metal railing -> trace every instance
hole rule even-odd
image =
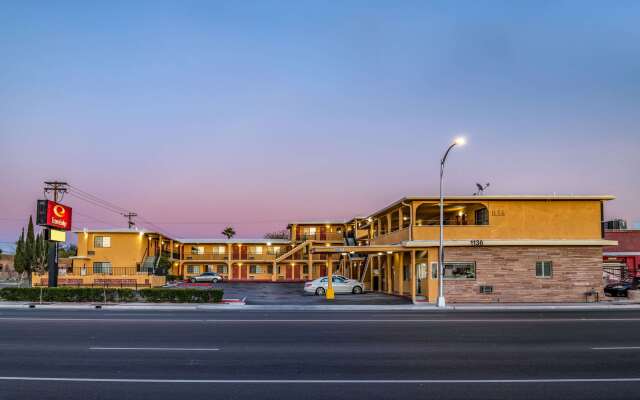
[[[298,241],[312,240],[323,241],[321,240],[338,241],[343,241],[344,237],[343,233],[332,232],[328,232],[322,233],[318,232],[314,234],[308,234],[302,233],[295,235]]]
[[[198,254],[194,253],[188,254],[184,254],[184,260],[225,260],[229,257],[227,253],[215,253],[209,252],[211,253],[200,253]]]

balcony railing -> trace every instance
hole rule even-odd
[[[488,225],[486,224],[472,224],[458,218],[445,218],[443,221],[444,225],[466,226],[468,225],[473,226]],[[417,220],[415,226],[439,226],[440,221],[437,217],[436,219]]]
[[[332,232],[328,232],[324,233],[320,233],[310,234],[301,233],[298,235],[296,235],[298,241],[312,240],[323,241],[341,241],[344,239],[344,235],[342,233]]]
[[[227,253],[192,253],[190,254],[185,254],[184,256],[184,260],[225,260],[229,257]]]

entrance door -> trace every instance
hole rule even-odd
[[[416,295],[419,296],[426,297],[428,294],[428,263],[416,263]]]
[[[287,265],[286,268],[286,272],[285,279],[288,280],[292,280],[293,276],[293,268],[291,265]]]
[[[327,270],[326,265],[321,265],[320,268],[320,277],[323,277],[327,275]]]
[[[239,267],[238,265],[233,265],[232,268],[232,279],[237,280],[240,278]]]
[[[300,280],[301,278],[301,267],[300,265],[296,265],[294,268],[294,280]]]
[[[246,280],[248,277],[248,265],[242,265],[241,268],[241,279]]]

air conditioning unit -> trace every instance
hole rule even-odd
[[[493,292],[493,286],[483,285],[481,286],[480,287],[480,293],[483,294],[492,294]]]

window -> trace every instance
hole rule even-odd
[[[308,265],[304,265],[303,268],[303,274],[308,274]]]
[[[107,262],[94,262],[93,265],[93,270],[94,274],[104,274],[111,275],[112,273],[112,268],[111,263]]]
[[[250,265],[250,273],[253,274],[258,274],[262,273],[262,269],[261,266],[255,265]]]
[[[191,250],[192,254],[196,255],[200,255],[204,254],[204,247],[202,246],[192,246]]]
[[[489,223],[488,209],[486,208],[482,208],[475,211],[475,225],[488,225]]]
[[[210,272],[214,272],[213,265],[205,265],[203,270],[205,273]]]
[[[410,277],[411,271],[411,266],[409,265],[405,265],[403,269],[403,279],[404,281],[408,281],[412,278]]]
[[[444,275],[444,279],[463,279],[476,280],[476,267],[475,262],[450,262],[452,263],[445,262]]]
[[[200,265],[188,265],[187,268],[187,273],[192,274],[196,274],[200,273]]]
[[[260,246],[256,246],[255,249],[255,254],[258,255],[262,255],[263,253],[263,248]]]
[[[217,255],[218,254],[225,254],[226,250],[226,247],[224,246],[219,246],[214,248]]]
[[[278,246],[272,246],[268,247],[268,254],[273,255],[278,255],[280,252],[280,247]]]
[[[219,274],[226,273],[227,271],[226,265],[218,265],[217,267],[217,271]]]
[[[267,268],[269,274],[273,274],[273,266],[271,265],[270,264]]]
[[[109,248],[111,247],[110,242],[110,237],[108,236],[95,236],[94,239],[94,247],[99,248]]]
[[[536,277],[541,278],[550,278],[552,275],[552,262],[550,261],[540,261],[536,262]]]

